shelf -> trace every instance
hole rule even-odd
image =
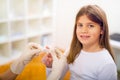
[[[4,42],[8,41],[8,35],[9,37],[8,33],[9,34],[8,28],[8,24],[6,23],[0,23],[0,43],[6,43]]]
[[[13,54],[15,55],[10,55],[9,57],[1,55],[0,58],[0,65],[3,65],[9,62],[18,58],[21,54]]]
[[[8,18],[7,11],[8,10],[7,7],[7,1],[5,0],[0,0],[0,22],[2,20],[6,20]]]
[[[30,42],[35,42],[41,44],[39,45],[44,45],[50,43],[51,40],[52,42],[53,29],[53,18],[54,20],[52,13],[53,15],[53,0],[0,0],[0,8],[1,6],[0,13],[0,63],[3,63],[11,60],[12,59],[17,58],[22,52],[26,45]]]
[[[53,4],[52,0],[43,0],[43,7],[42,11],[43,9],[43,14],[46,15],[50,15],[53,11]]]
[[[42,0],[28,0],[28,14],[29,16],[33,16],[40,15],[42,12]]]
[[[35,42],[41,44],[41,36],[33,36],[35,37],[30,37],[28,40],[28,42]]]
[[[16,41],[12,42],[12,54],[20,54],[22,52],[26,45],[27,41],[28,40],[18,40],[20,41]]]
[[[9,14],[10,20],[12,17],[12,19],[17,18],[21,17],[19,18],[24,17],[25,17],[25,4],[24,0],[10,0],[10,7]],[[19,3],[18,4],[18,2],[19,2]]]
[[[0,55],[5,56],[10,56],[11,55],[10,52],[7,51],[10,51],[10,44],[4,43],[6,44],[0,44]]]
[[[25,39],[24,38],[26,35],[25,36],[26,32],[26,27],[24,26],[26,26],[24,21],[15,21],[11,22],[11,37],[10,35],[11,39],[12,41],[13,39],[13,41],[17,39],[23,39],[21,38]]]
[[[111,43],[112,47],[120,50],[120,42],[119,41],[111,40],[110,41],[110,45]]]
[[[52,18],[43,18],[42,22],[42,26],[49,29],[52,28],[53,24],[52,26],[53,22],[52,24]]]

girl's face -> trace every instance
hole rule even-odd
[[[83,47],[87,45],[88,46],[94,45],[95,44],[99,45],[99,40],[100,34],[102,34],[103,33],[100,27],[100,25],[92,21],[85,15],[84,15],[80,17],[79,16],[77,23],[76,33],[78,40],[82,43]]]

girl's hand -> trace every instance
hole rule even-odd
[[[42,62],[46,65],[47,68],[52,68],[52,61],[53,63],[52,55],[49,53],[47,54],[42,58]]]

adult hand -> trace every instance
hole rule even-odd
[[[52,69],[52,71],[48,77],[47,80],[58,80],[60,77],[64,69],[67,64],[67,62],[66,58],[62,52],[57,48],[53,49],[55,50],[51,50],[51,52],[50,52],[52,56],[53,60]]]
[[[21,56],[11,64],[10,68],[12,72],[16,74],[20,74],[24,68],[25,65],[30,62],[33,57],[38,55],[42,50],[42,46],[41,48],[40,44],[34,43],[30,43],[25,47],[24,51],[23,51]]]

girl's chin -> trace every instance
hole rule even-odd
[[[83,45],[84,44],[88,43],[88,40],[82,40],[80,41]]]
[[[87,45],[89,43],[87,42],[83,41],[85,42],[81,42],[83,46],[84,45]]]

